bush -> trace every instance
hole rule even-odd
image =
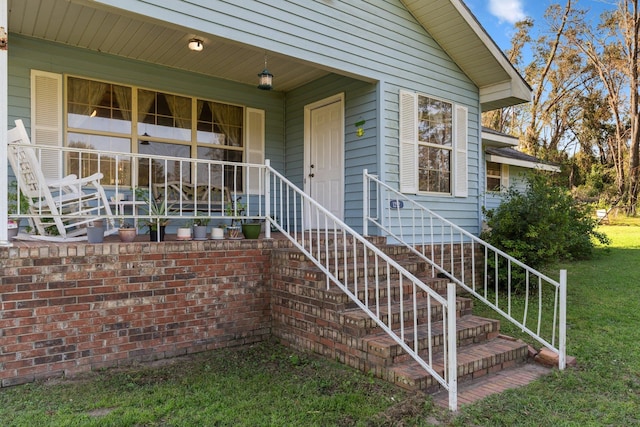
[[[498,208],[485,212],[489,231],[482,234],[483,239],[533,268],[538,269],[548,263],[559,260],[586,259],[591,258],[596,241],[607,245],[609,241],[605,234],[596,230],[597,220],[592,217],[588,206],[578,204],[566,189],[552,182],[551,177],[541,173],[535,173],[528,176],[527,191],[522,193],[510,188],[503,202]]]

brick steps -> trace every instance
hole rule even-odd
[[[458,347],[497,338],[499,334],[499,321],[471,315],[467,315],[457,320],[456,325]],[[388,360],[389,364],[401,361],[410,360],[408,356],[396,341],[383,331],[375,334],[370,334],[363,338],[367,351],[381,358]],[[416,336],[418,341],[418,348],[424,349],[418,353],[426,358],[430,340],[434,352],[438,352],[444,341],[442,334],[442,322],[437,322],[432,325],[431,337],[429,336],[427,328],[423,327],[416,330],[412,327],[405,329],[405,343],[413,349]],[[394,331],[399,337],[400,331]]]
[[[528,355],[528,347],[526,343],[502,338],[494,338],[494,339],[481,343],[459,347],[457,355],[458,367],[458,384],[482,377],[488,374],[515,367],[526,362]],[[387,378],[399,386],[409,390],[422,390],[433,393],[440,389],[440,384],[424,369],[414,359],[405,362],[397,363],[390,367]],[[443,376],[444,364],[437,357],[434,361],[434,369]]]
[[[409,300],[408,303],[403,305],[401,314],[401,306],[397,303],[392,304],[390,315],[388,305],[382,302],[379,307],[379,318],[391,329],[395,329],[400,327],[400,321],[401,317],[406,327],[413,325],[414,306]],[[366,334],[376,333],[377,324],[369,315],[359,308],[343,310],[344,325],[354,328],[357,328]],[[415,305],[417,316],[417,324],[424,324],[430,315],[432,320],[436,321],[442,319],[441,306],[425,298],[420,298]],[[458,317],[462,316],[471,312],[472,308],[472,300],[465,298],[458,298],[456,302],[456,309]],[[375,313],[377,309],[374,305],[368,308]]]
[[[305,255],[293,248],[275,249],[272,259],[273,280],[274,332],[284,342],[304,350],[311,350],[409,389],[436,392],[441,388],[439,383],[372,319],[336,285],[331,284],[327,290],[327,277]],[[428,351],[432,350],[436,372],[442,372],[443,342],[442,307],[425,291],[418,289],[409,281],[392,276],[386,279],[386,267],[371,262],[371,253],[365,266],[362,258],[366,253],[359,247],[355,250],[361,257],[355,264],[337,266],[335,274],[341,278],[346,277],[346,288],[361,300],[389,328],[396,331],[404,324],[404,343],[412,349],[417,338],[418,354],[428,361]],[[458,296],[456,304],[456,328],[458,351],[458,382],[471,381],[525,363],[529,353],[527,344],[500,337],[500,321],[472,315],[473,299]],[[377,241],[378,246],[438,294],[445,294],[448,280],[434,277],[430,266],[416,258],[409,249],[399,246],[386,246]],[[317,251],[322,259],[332,259],[336,244],[340,253],[345,250],[339,238],[335,245]],[[314,241],[312,247],[317,249],[319,241]],[[428,319],[432,320],[429,337]],[[416,320],[414,324],[414,305]]]

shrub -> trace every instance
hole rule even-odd
[[[527,190],[522,193],[514,189],[510,189],[501,205],[497,208],[485,212],[489,230],[482,235],[483,239],[533,268],[538,269],[548,263],[559,260],[586,259],[591,258],[596,241],[606,245],[610,242],[605,234],[596,230],[597,220],[592,217],[588,206],[580,204],[573,199],[568,191],[552,181],[550,176],[542,173],[534,173],[527,176]]]

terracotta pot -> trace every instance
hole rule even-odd
[[[119,237],[122,242],[131,242],[135,239],[137,234],[137,230],[134,228],[119,228],[118,233]]]

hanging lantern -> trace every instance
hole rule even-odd
[[[258,75],[259,79],[259,83],[258,88],[264,90],[272,90],[273,76],[268,70],[267,67],[267,60],[265,55],[265,63],[263,71],[259,74]]]

